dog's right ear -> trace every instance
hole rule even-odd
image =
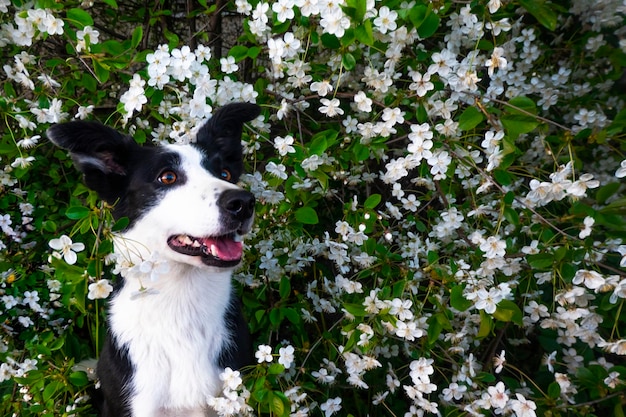
[[[77,168],[83,173],[86,185],[98,193],[101,198],[112,204],[119,198],[120,191],[125,189],[128,183],[128,173],[132,166],[132,155],[137,154],[136,150],[141,148],[131,137],[126,136],[111,128],[96,122],[76,121],[51,126],[47,131],[47,137],[54,144],[69,151]]]

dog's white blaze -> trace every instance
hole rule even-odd
[[[133,394],[133,416],[154,415],[157,410],[172,409],[182,411],[207,403],[207,393],[217,394],[220,389],[219,370],[214,365],[224,343],[232,342],[223,339],[225,332],[222,317],[230,299],[230,272],[217,273],[208,275],[199,268],[188,266],[180,266],[158,280],[158,293],[152,292],[136,297],[133,288],[127,284],[112,301],[111,312],[112,327],[116,330],[116,337],[119,343],[132,342],[128,344],[131,362],[142,366],[135,368],[130,389]]]
[[[219,210],[217,200],[222,191],[239,188],[235,185],[217,178],[201,166],[202,156],[200,151],[190,146],[167,145],[168,149],[181,155],[181,172],[185,177],[185,185],[175,185],[163,195],[159,201],[155,201],[153,207],[127,231],[116,240],[115,251],[129,260],[133,265],[150,258],[150,254],[156,251],[169,261],[186,263],[198,266],[204,266],[199,258],[180,254],[171,250],[167,244],[167,238],[174,235],[189,235],[197,237],[212,236],[222,233],[219,221]]]
[[[221,388],[218,369],[214,364],[225,343],[233,342],[224,339],[225,331],[223,317],[230,300],[232,270],[205,266],[198,257],[182,255],[170,249],[167,244],[168,237],[183,234],[200,237],[221,234],[217,199],[222,191],[238,187],[214,177],[201,166],[201,152],[191,147],[170,147],[181,156],[184,185],[171,187],[130,229],[116,238],[115,253],[134,264],[150,258],[150,254],[156,252],[168,262],[170,270],[155,281],[141,282],[131,274],[125,280],[124,285],[112,300],[109,315],[117,344],[128,346],[131,363],[142,364],[134,369],[129,389],[133,416],[180,416],[207,415],[207,400],[209,395],[217,395]],[[143,294],[137,294],[142,286],[150,289]]]

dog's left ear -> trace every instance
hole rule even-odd
[[[197,138],[197,143],[210,149],[220,148],[227,142],[241,139],[243,124],[256,118],[260,113],[260,107],[256,104],[241,102],[243,103],[230,103],[216,110],[209,121],[198,131]]]
[[[232,171],[233,179],[236,180],[243,170],[241,138],[243,128],[243,124],[256,118],[260,113],[260,107],[255,104],[242,102],[228,104],[216,110],[206,124],[200,128],[197,134],[196,145],[204,149],[209,159],[210,164],[217,170],[227,167]]]

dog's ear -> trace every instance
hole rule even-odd
[[[228,104],[216,110],[209,121],[198,131],[197,138],[197,143],[209,149],[219,148],[227,141],[238,141],[241,139],[243,124],[256,118],[260,113],[260,107],[255,104],[242,102]]]
[[[204,149],[209,161],[210,167],[218,172],[223,168],[227,168],[231,171],[234,182],[238,179],[243,170],[241,138],[244,123],[252,120],[260,114],[260,107],[255,104],[242,102],[228,104],[216,110],[209,121],[199,129],[196,140],[196,145]]]
[[[101,198],[112,204],[119,196],[120,191],[126,188],[128,181],[128,173],[133,164],[132,156],[137,154],[137,150],[142,148],[130,137],[126,136],[111,128],[96,122],[76,121],[51,126],[47,131],[47,137],[54,144],[69,151],[76,166],[84,175],[86,185],[97,192]]]

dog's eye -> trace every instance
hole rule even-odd
[[[223,169],[220,174],[221,178],[227,181],[231,181],[232,177],[232,175],[230,171],[226,169]]]
[[[159,182],[165,185],[170,185],[174,184],[177,180],[177,174],[173,171],[168,170],[161,173],[158,179]]]

